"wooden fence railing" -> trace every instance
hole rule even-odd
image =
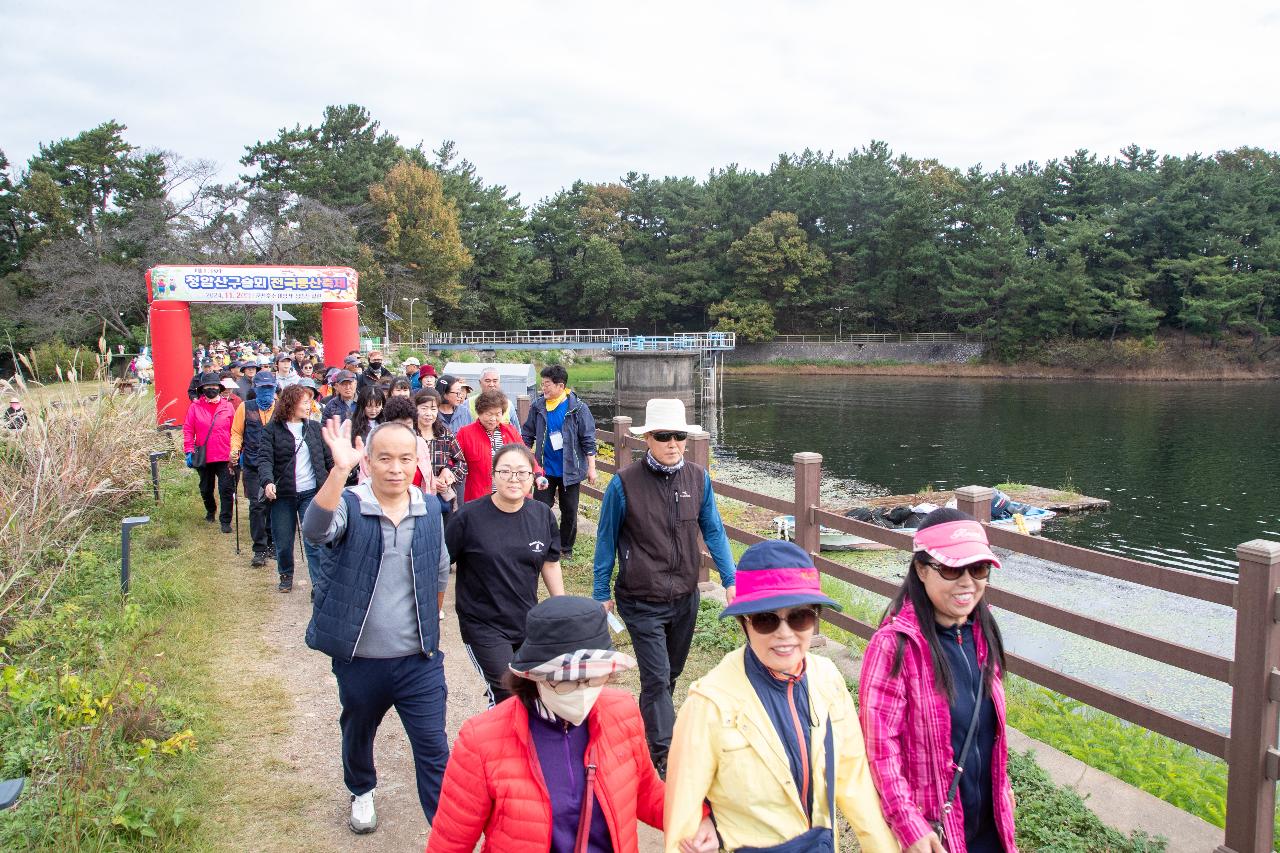
[[[1230,736],[1018,655],[1007,653],[1008,670],[1043,686],[1227,761],[1228,781],[1225,841],[1214,853],[1264,853],[1273,849],[1276,783],[1280,775],[1280,751],[1276,747],[1280,707],[1280,543],[1257,539],[1238,546],[1239,574],[1237,582],[1160,566],[987,526],[992,545],[1081,570],[1236,609],[1235,656],[1227,658],[995,587],[987,589],[989,603],[1013,613],[1232,686]],[[910,551],[910,535],[860,522],[823,509],[820,502],[821,456],[815,453],[794,453],[794,499],[790,501],[716,481],[716,494],[795,517],[795,541],[807,550],[823,573],[882,596],[893,596],[898,585],[826,558],[820,555],[819,538],[823,526]],[[597,431],[598,440],[614,447],[616,463],[598,462],[598,469],[609,473],[631,461],[633,451],[645,448],[644,442],[627,434],[631,418],[615,417],[614,432]],[[992,489],[972,486],[957,490],[958,507],[980,519],[990,518]],[[844,614],[828,611],[823,620],[862,638],[870,638],[876,627]],[[686,457],[706,467],[709,457],[709,436],[703,432],[689,436]],[[749,545],[765,537],[727,525],[729,538]],[[583,484],[582,493],[599,499],[603,492]],[[710,562],[704,555],[704,580]]]

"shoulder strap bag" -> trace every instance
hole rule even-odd
[[[956,795],[966,760],[974,741],[977,725],[985,695],[985,674],[980,671],[979,683],[974,710],[958,760],[954,764],[954,773],[943,804],[941,814],[938,820],[929,821],[930,826],[945,848],[947,839],[946,838],[944,822],[945,818],[952,811],[952,802]]]
[[[593,763],[586,766],[586,781],[580,818],[574,848],[574,853],[584,853],[588,851],[594,801],[594,785],[597,766]]]
[[[193,444],[193,467],[198,468],[207,465],[207,443],[210,438],[218,414],[221,410],[221,406],[212,413],[208,431],[203,444]]]
[[[827,801],[830,825],[826,827],[812,827],[804,833],[780,844],[763,847],[738,847],[738,853],[835,853],[834,828],[836,824],[835,811],[835,776],[834,741],[831,723],[828,718],[824,740],[825,752],[825,774]]]

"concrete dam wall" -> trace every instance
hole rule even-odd
[[[980,357],[985,353],[985,345],[977,342],[929,342],[878,343],[828,342],[794,343],[776,342],[775,343],[739,344],[736,349],[725,354],[725,363],[732,364],[767,363],[779,360],[840,361],[853,364],[886,361],[933,364],[964,363]]]

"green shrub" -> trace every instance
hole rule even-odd
[[[73,370],[75,375],[81,378],[92,378],[97,364],[96,353],[82,348],[73,348],[59,339],[54,339],[37,346],[21,358],[27,368],[37,380],[48,383],[67,379]]]
[[[714,598],[701,598],[693,640],[694,647],[710,652],[727,653],[744,644],[743,633],[736,620],[729,618],[721,619],[719,616],[723,608],[722,604]]]

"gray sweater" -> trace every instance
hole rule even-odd
[[[410,552],[413,534],[418,517],[426,517],[426,507],[421,490],[411,486],[409,511],[397,526],[383,512],[369,483],[347,488],[359,498],[361,515],[379,516],[383,542],[381,564],[376,567],[377,579],[363,629],[355,650],[355,657],[390,658],[411,655],[421,651]],[[313,500],[303,518],[302,533],[313,544],[327,544],[343,538],[347,525],[346,501],[339,501],[336,511],[325,510]],[[443,545],[443,520],[435,522],[442,526],[438,586],[442,592],[448,586],[450,561],[447,550]]]

